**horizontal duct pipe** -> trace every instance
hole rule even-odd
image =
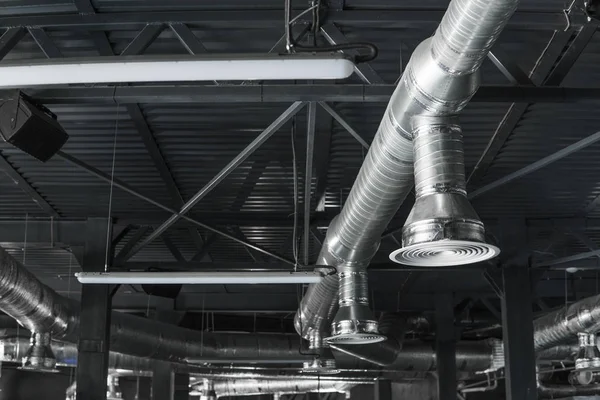
[[[216,333],[196,331],[113,311],[111,319],[110,349],[116,352],[142,357],[154,358],[174,362],[184,362],[189,358],[200,360],[234,359],[239,360],[281,359],[285,360],[301,358],[298,339],[292,335],[280,335],[233,333]],[[79,331],[79,304],[63,297],[41,282],[3,249],[0,249],[0,309],[15,319],[23,326],[33,332],[50,333],[54,339],[77,343]]]
[[[553,385],[538,383],[538,395],[540,399],[560,399],[600,395],[600,385],[583,385],[579,386],[567,385]]]
[[[375,364],[387,369],[403,371],[434,371],[437,367],[437,361],[435,343],[416,340],[411,340],[403,343],[401,347],[389,347],[385,351],[380,345],[362,346],[354,346],[331,344],[332,349]],[[501,354],[497,352],[501,347],[501,342],[496,340],[482,340],[480,341],[461,341],[456,344],[456,365],[458,371],[467,372],[475,372],[489,370],[494,364],[494,359]]]
[[[534,342],[536,351],[549,349],[561,344],[571,343],[577,340],[577,334],[584,332],[595,333],[598,329],[598,324],[600,324],[600,295],[586,298],[570,305],[549,313],[539,318],[534,321]]]
[[[290,380],[286,381],[282,380],[255,379],[213,381],[214,391],[218,397],[255,396],[269,394],[293,394],[313,392],[326,393],[344,393],[361,384],[372,384],[375,382],[371,380],[340,381],[315,379],[311,380]],[[194,387],[198,392],[202,392],[203,384]]]
[[[16,334],[16,330],[4,330],[0,332],[0,347],[2,350],[2,362],[21,362],[22,358],[25,356],[30,345],[30,339]],[[114,370],[143,371],[151,371],[155,361],[148,358],[137,357],[111,351],[109,355],[109,368]],[[71,343],[59,342],[55,341],[50,345],[56,359],[57,366],[76,367],[77,363],[78,353],[77,346]]]
[[[316,264],[338,267],[339,279],[333,276],[311,285],[301,303],[295,318],[296,331],[307,340],[315,333],[322,334],[329,332],[331,320],[332,340],[341,343],[380,341],[377,323],[369,312],[366,279],[364,272],[378,249],[382,234],[413,187],[413,118],[424,116],[443,117],[456,115],[466,106],[479,87],[480,79],[478,72],[480,66],[518,5],[518,0],[452,0],[434,36],[421,43],[414,52],[392,97],[364,162],[341,213],[330,225]]]

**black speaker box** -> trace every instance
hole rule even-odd
[[[68,135],[60,125],[53,114],[43,106],[37,105],[19,91],[0,105],[0,133],[4,140],[37,159],[44,162],[48,160],[61,149],[68,139]]]

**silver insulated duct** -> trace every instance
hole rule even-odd
[[[442,267],[480,262],[498,255],[500,249],[485,243],[485,229],[477,214],[467,199],[462,134],[457,118],[420,116],[413,118],[414,171],[416,199],[415,204],[403,228],[402,235],[403,247],[390,255],[391,260],[405,265]]]
[[[377,333],[377,323],[369,311],[364,272],[378,248],[382,233],[413,187],[413,150],[412,137],[414,116],[442,117],[455,115],[463,109],[479,87],[480,80],[478,70],[490,49],[516,8],[519,0],[452,0],[433,38],[427,39],[417,47],[391,99],[370,149],[340,215],[331,223],[317,263],[337,267],[342,282],[332,276],[310,286],[296,315],[295,326],[300,335],[308,339],[312,331],[325,332],[337,309],[338,291],[340,311],[333,324],[331,340],[343,343],[379,341],[381,337]],[[444,202],[448,202],[457,196],[444,197]]]
[[[351,390],[355,386],[362,384],[373,384],[373,380],[361,380],[347,381],[325,380],[316,379],[310,380],[297,380],[257,379],[244,379],[242,380],[222,380],[212,382],[212,387],[217,398],[226,397],[249,396],[255,396],[269,394],[293,394],[314,392],[325,393],[344,393]],[[204,389],[203,385],[195,386],[196,393],[203,393]]]
[[[282,335],[202,332],[183,328],[114,311],[111,316],[111,333],[109,349],[120,353],[175,362],[185,362],[190,359],[206,362],[224,360],[235,360],[241,362],[251,360],[255,362],[280,360],[284,361],[306,359],[299,351],[299,343],[295,335]],[[68,300],[41,283],[37,278],[10,256],[5,250],[0,249],[0,309],[13,318],[30,331],[40,333],[50,333],[54,339],[75,343],[78,341],[79,327],[79,305]]]

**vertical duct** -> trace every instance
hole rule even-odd
[[[413,118],[413,128],[414,168],[416,199],[415,204],[404,226],[402,235],[404,247],[390,254],[391,260],[405,265],[442,267],[480,262],[493,257],[499,253],[499,248],[485,243],[485,231],[484,226],[466,196],[466,187],[462,133],[457,117],[439,117],[422,116]]]
[[[59,371],[55,368],[57,361],[51,347],[51,337],[49,333],[32,332],[28,348],[25,355],[22,359],[22,365],[20,369],[44,372],[57,372]]]
[[[480,80],[478,69],[518,5],[518,0],[452,0],[433,38],[427,39],[417,47],[389,103],[374,140],[341,213],[330,225],[317,264],[337,267],[340,272],[365,270],[378,248],[382,233],[413,187],[413,146],[412,142],[413,118],[417,116],[445,117],[457,114],[464,108],[479,87]],[[339,281],[333,276],[310,286],[295,317],[296,331],[307,339],[312,331],[325,332],[337,309]],[[337,331],[352,344],[352,335],[372,337],[374,341],[382,339],[377,335],[377,323],[372,315],[364,312],[368,304],[366,300],[349,307],[357,312],[344,311],[346,300],[340,297],[341,314],[332,327],[334,341]],[[354,275],[347,280],[351,286],[362,275]],[[339,326],[350,327],[341,331]]]

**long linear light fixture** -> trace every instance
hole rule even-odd
[[[259,272],[238,271],[238,272],[229,271],[227,272],[86,272],[76,273],[75,275],[79,282],[83,284],[208,284],[304,284],[317,283],[322,279],[322,275],[318,272],[314,271],[291,272],[281,271]]]
[[[29,61],[25,64],[21,62],[0,62],[0,88],[18,88],[45,85],[71,84],[154,82],[176,82],[226,80],[298,80],[341,79],[349,77],[354,71],[354,62],[340,54],[297,54],[281,55],[277,54],[245,55],[180,56],[132,56],[89,58],[69,58]]]

